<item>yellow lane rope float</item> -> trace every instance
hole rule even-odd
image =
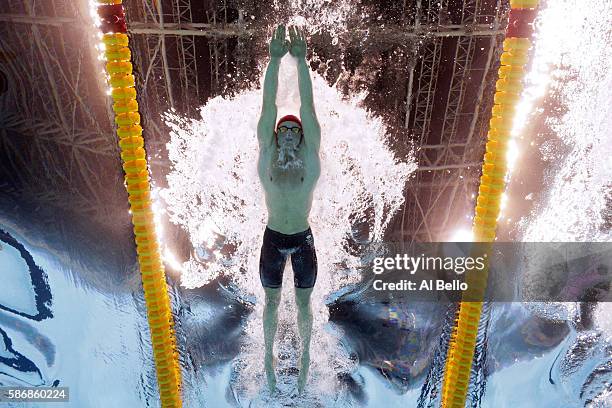
[[[162,407],[181,407],[181,374],[177,352],[173,318],[168,294],[164,267],[156,234],[150,193],[149,174],[138,110],[134,77],[132,73],[131,54],[129,46],[124,10],[120,0],[99,0],[98,13],[101,20],[102,41],[105,45],[106,69],[112,89],[113,107],[125,177],[125,183],[128,194],[134,229],[137,254],[141,273],[157,377]]]
[[[501,198],[505,188],[505,179],[507,168],[506,154],[516,108],[523,88],[524,68],[528,60],[528,52],[538,0],[512,0],[508,26],[503,46],[503,51],[492,112],[473,224],[474,241],[491,243],[495,240],[497,223],[500,212]],[[442,394],[442,408],[464,408],[467,395],[479,324],[483,303],[476,301],[462,301],[459,306],[457,321],[451,337],[445,367]],[[480,271],[476,274],[466,275],[470,293],[465,293],[463,299],[484,299],[488,274],[488,264],[484,271]]]

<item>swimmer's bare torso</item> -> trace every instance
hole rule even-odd
[[[305,140],[304,140],[297,152],[297,160],[302,163],[298,166],[284,169],[277,165],[279,150],[274,143],[267,146],[260,146],[258,162],[258,174],[265,193],[265,200],[268,211],[268,217],[267,226],[276,231],[287,234],[301,232],[309,228],[308,218],[312,205],[314,188],[320,175],[320,161],[318,151]],[[273,133],[270,139],[274,140]]]

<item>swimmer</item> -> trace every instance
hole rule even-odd
[[[270,392],[276,389],[273,351],[274,339],[277,327],[283,270],[288,256],[291,257],[298,313],[298,326],[302,349],[298,382],[298,392],[303,392],[306,383],[310,361],[309,351],[312,328],[312,313],[310,307],[310,299],[317,275],[317,262],[313,237],[308,220],[313,198],[313,191],[320,175],[320,128],[315,112],[311,79],[306,59],[306,41],[303,31],[295,27],[289,27],[290,42],[286,40],[286,32],[284,25],[278,25],[269,44],[270,61],[265,74],[263,89],[263,105],[257,129],[259,148],[258,173],[264,192],[268,215],[261,251],[259,271],[266,298],[263,318],[265,349],[265,370]],[[279,68],[282,57],[288,52],[297,60],[298,83],[300,95],[300,118],[293,115],[284,116],[276,122],[277,110],[276,101]]]

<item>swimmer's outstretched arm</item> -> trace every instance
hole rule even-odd
[[[305,58],[306,54],[306,41],[304,31],[296,27],[290,27],[289,32],[291,43],[290,52],[298,61],[298,78],[300,94],[300,117],[303,128],[305,146],[312,146],[318,153],[320,145],[320,126],[317,119],[314,104],[312,85],[309,68]]]
[[[277,113],[276,98],[278,86],[278,77],[280,62],[283,56],[287,53],[289,45],[285,38],[285,28],[282,24],[276,28],[269,45],[270,60],[265,74],[263,88],[263,101],[261,115],[258,124],[257,133],[260,149],[274,146],[274,138],[275,124]]]

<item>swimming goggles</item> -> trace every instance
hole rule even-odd
[[[285,132],[289,130],[290,130],[294,133],[298,134],[301,133],[302,129],[299,127],[293,127],[281,126],[276,130],[279,132]]]

